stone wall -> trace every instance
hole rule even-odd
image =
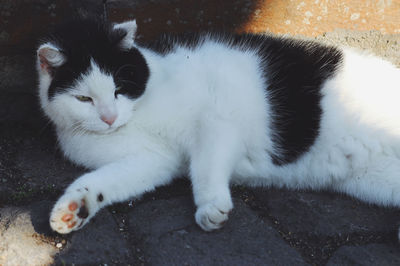
[[[339,29],[362,31],[376,30],[384,34],[391,34],[400,33],[400,0],[295,0],[265,0],[258,3],[249,22],[244,26],[242,30],[260,32],[269,31],[277,33],[295,35],[299,34],[309,36],[316,36]]]
[[[311,37],[315,37],[327,32],[331,32],[338,28],[350,30],[377,30],[383,33],[396,33],[400,31],[400,0],[363,1],[353,1],[341,0],[336,1],[320,0],[222,0],[217,1],[213,0],[0,0],[0,90],[19,90],[34,93],[35,81],[34,60],[38,40],[56,24],[74,17],[92,15],[100,17],[103,13],[103,2],[106,2],[107,10],[110,21],[120,21],[136,18],[139,28],[137,37],[150,39],[163,32],[170,32],[195,31],[213,29],[223,29],[229,31],[265,32],[270,31],[275,33],[295,35],[299,34]],[[389,43],[393,46],[397,47],[397,43]],[[380,49],[385,49],[384,45]]]

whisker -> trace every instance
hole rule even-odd
[[[71,125],[72,131],[70,132],[74,135],[78,135],[78,133],[82,133],[82,131],[85,131],[81,126],[82,123],[79,121],[76,122]]]
[[[123,65],[119,68],[117,70],[114,75],[117,76],[118,76],[119,72],[123,69],[127,67],[137,67],[134,65],[130,64],[126,64],[124,65]]]
[[[138,85],[136,82],[128,80],[118,80],[118,82],[123,83],[129,83],[137,87]]]
[[[43,135],[43,134],[48,127],[49,127],[52,122],[50,119],[47,119],[46,123],[45,124],[41,130],[39,132],[39,136]]]

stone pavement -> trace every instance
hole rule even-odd
[[[90,5],[92,12],[101,12],[101,5],[96,0],[60,2],[47,0],[28,1],[0,0],[0,21],[8,19],[5,29],[0,27],[0,265],[201,265],[400,265],[400,252],[396,229],[400,223],[400,210],[371,206],[345,196],[328,192],[290,191],[281,189],[232,187],[235,208],[226,226],[221,230],[209,233],[201,231],[194,221],[194,208],[189,180],[183,178],[138,199],[114,205],[99,212],[92,221],[81,230],[65,236],[52,233],[48,224],[48,215],[52,205],[68,184],[85,171],[65,160],[58,150],[52,128],[40,112],[37,101],[34,65],[34,41],[44,27],[40,23],[52,23],[65,17],[70,10],[80,8],[79,2]],[[138,1],[129,4],[139,9],[145,5],[165,4],[166,0]],[[123,1],[109,1],[115,16],[124,15],[118,7]],[[334,35],[334,41],[342,42],[352,36]],[[393,35],[387,42],[384,35],[379,43],[394,43]],[[365,36],[356,35],[356,43],[362,43]],[[231,19],[227,14],[221,21],[222,26]],[[235,6],[249,1],[234,1]],[[33,15],[39,22],[28,16]]]

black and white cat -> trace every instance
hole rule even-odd
[[[135,41],[136,23],[132,21],[111,25],[82,20],[61,27],[41,44],[37,51],[37,65],[39,80],[41,107],[55,125],[62,151],[71,161],[94,170],[78,178],[68,187],[51,212],[50,223],[53,230],[64,234],[80,228],[101,208],[112,203],[139,196],[169,182],[175,177],[188,174],[192,183],[196,211],[195,220],[202,229],[208,231],[220,228],[233,208],[229,185],[234,183],[295,188],[328,189],[345,193],[368,202],[389,206],[400,206],[400,71],[391,64],[375,57],[349,50],[314,43],[264,35],[197,34],[167,35],[149,43]]]

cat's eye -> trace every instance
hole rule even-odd
[[[81,95],[78,95],[74,97],[80,101],[85,102],[91,102],[93,101],[92,98],[85,96]]]
[[[115,90],[114,94],[115,96],[116,99],[118,95],[120,90],[121,90],[121,87],[116,87]]]

